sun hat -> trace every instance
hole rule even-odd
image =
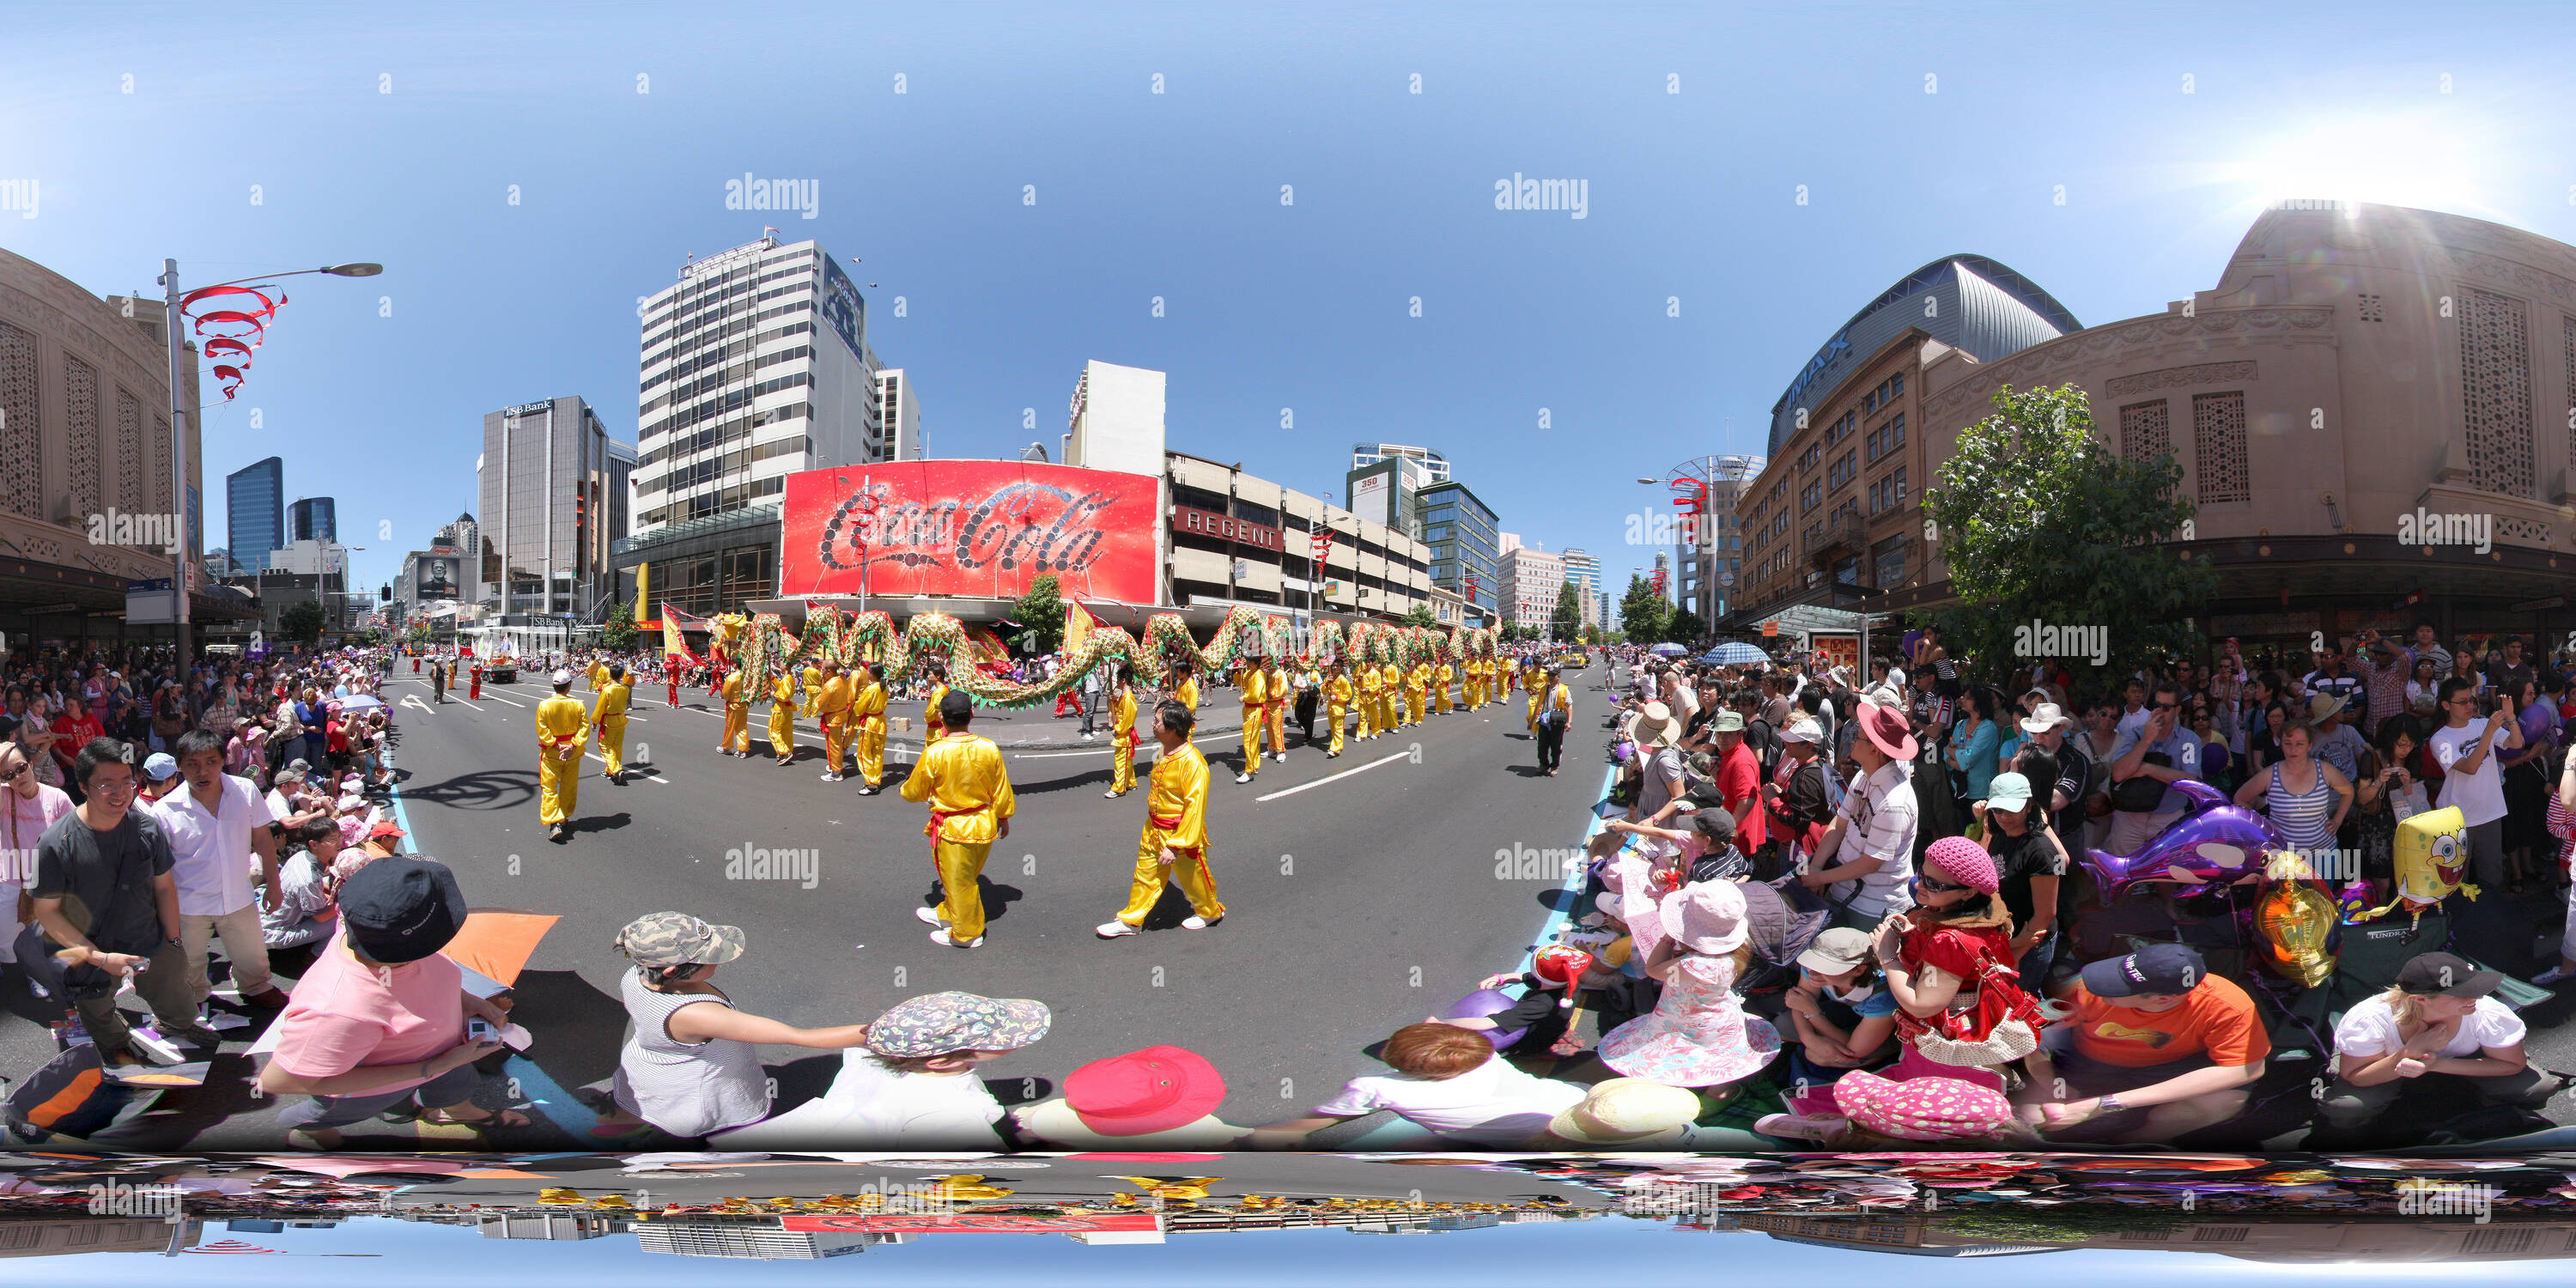
[[[747,950],[747,939],[739,927],[713,924],[683,913],[664,911],[637,918],[622,929],[614,941],[618,950],[640,966],[657,967],[697,964],[719,964],[737,959]]]
[[[1823,733],[1820,724],[1811,718],[1802,716],[1791,721],[1780,730],[1779,735],[1784,742],[1819,743],[1823,742]]]
[[[1697,1093],[1640,1077],[1616,1077],[1590,1086],[1583,1100],[1554,1116],[1547,1127],[1550,1134],[1567,1141],[1593,1145],[1660,1147],[1678,1143],[1704,1108]]]
[[[1910,761],[1917,755],[1918,747],[1906,716],[1893,706],[1873,701],[1865,701],[1860,704],[1855,717],[1861,731],[1870,743],[1891,758],[1900,761]]]
[[[2026,734],[2042,734],[2074,723],[2071,717],[2067,716],[2059,705],[2053,702],[2043,702],[2034,706],[2030,714],[2019,722],[2019,726]]]
[[[1991,1137],[2011,1129],[2016,1121],[2010,1101],[1999,1091],[1960,1079],[1937,1076],[1920,1076],[1897,1082],[1867,1071],[1856,1070],[1845,1073],[1830,1086],[1834,1101],[1856,1126],[1879,1135],[1914,1141],[1940,1141]]]
[[[1726,954],[1745,943],[1749,935],[1746,898],[1733,881],[1707,881],[1690,884],[1664,897],[1659,906],[1659,917],[1669,936],[1689,950],[1705,954]]]
[[[1713,733],[1743,732],[1746,725],[1745,717],[1735,710],[1722,709],[1713,716],[1708,730]]]
[[[2032,795],[2032,787],[2026,775],[2009,771],[1994,775],[1988,785],[1987,801],[1990,808],[2016,812],[2028,803]]]
[[[466,904],[453,873],[444,864],[422,857],[396,857],[374,860],[349,877],[339,890],[338,901],[347,936],[354,947],[376,962],[395,965],[422,960],[439,952],[456,934],[466,920]]]
[[[1051,1013],[1043,1003],[1024,999],[994,999],[960,991],[947,991],[913,997],[893,1006],[868,1027],[867,1046],[877,1055],[895,1058],[925,1057],[967,1050],[1008,1050],[1031,1045],[1045,1036],[1051,1025]]]
[[[1668,746],[1678,739],[1681,729],[1680,723],[1673,715],[1668,705],[1659,701],[1653,701],[1645,704],[1635,724],[1634,737],[1640,749],[1652,751]]]
[[[2313,721],[2326,719],[2339,713],[2346,704],[2343,698],[2327,693],[2320,692],[2311,696],[2307,705],[2308,718]]]
[[[1933,841],[1924,853],[1925,869],[1938,873],[1951,881],[1990,895],[1999,892],[1999,877],[1993,859],[1980,845],[1962,836],[1952,836]]]
[[[1836,975],[1853,969],[1870,960],[1874,952],[1869,933],[1854,928],[1844,927],[1825,930],[1817,935],[1795,960],[1797,965],[1821,974]]]
[[[1031,1107],[1020,1115],[1020,1123],[1032,1134],[1054,1143],[1085,1145],[1101,1140],[1132,1148],[1137,1138],[1185,1129],[1233,1137],[1243,1133],[1209,1118],[1228,1092],[1222,1076],[1209,1060],[1183,1047],[1159,1045],[1090,1062],[1065,1075],[1062,1096]]]

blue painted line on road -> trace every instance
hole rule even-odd
[[[1598,813],[1598,802],[1608,796],[1619,767],[1613,765],[1605,767],[1603,783],[1591,812],[1590,822],[1579,845],[1576,865],[1563,888],[1567,897],[1544,920],[1529,952],[1525,953],[1518,970],[1525,974],[1533,968],[1536,948],[1553,942],[1563,927],[1571,920],[1575,905],[1586,884],[1585,871],[1588,865],[1581,857],[1581,852],[1603,829],[1605,821]]]

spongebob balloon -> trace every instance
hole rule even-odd
[[[2463,812],[2456,806],[2415,814],[2398,824],[2394,848],[2395,897],[2387,904],[2359,915],[2354,921],[2373,920],[2403,905],[2415,920],[2456,890],[2475,900],[2480,890],[2465,881],[2470,846]]]
[[[2270,853],[2262,873],[2262,887],[2254,908],[2254,921],[2262,940],[2261,961],[2273,974],[2304,987],[2316,987],[2334,975],[2335,955],[2328,943],[2337,921],[2337,908],[2306,858],[2288,850]]]

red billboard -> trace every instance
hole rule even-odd
[[[1162,518],[1156,478],[1032,462],[939,460],[843,467],[794,473],[785,479],[780,588],[783,597],[860,593],[863,583],[870,596],[958,596],[1016,599],[1040,574],[1055,574],[1065,597],[1155,605],[1164,599],[1156,545]]]
[[[1152,1212],[1095,1212],[1086,1214],[968,1213],[869,1214],[865,1215],[787,1215],[782,1218],[782,1228],[791,1231],[822,1232],[845,1231],[929,1234],[956,1233],[1057,1233],[1061,1234],[1144,1233],[1160,1230],[1159,1218]]]

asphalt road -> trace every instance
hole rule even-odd
[[[607,1084],[623,1037],[616,931],[640,914],[671,908],[747,930],[751,951],[716,977],[739,1007],[805,1027],[864,1022],[905,997],[948,989],[1046,1001],[1055,1023],[1044,1042],[985,1067],[1005,1102],[1047,1098],[1074,1066],[1155,1043],[1186,1046],[1210,1058],[1229,1080],[1221,1117],[1250,1126],[1299,1115],[1355,1074],[1384,1070],[1361,1050],[1471,991],[1482,976],[1519,967],[1546,919],[1562,877],[1497,877],[1496,850],[1579,846],[1601,781],[1606,694],[1569,676],[1577,707],[1563,774],[1539,777],[1520,703],[1436,717],[1328,760],[1291,730],[1288,757],[1238,785],[1239,736],[1210,735],[1212,861],[1228,917],[1205,932],[1179,929],[1187,902],[1170,889],[1141,936],[1103,942],[1091,931],[1121,906],[1144,813],[1144,792],[1104,800],[1110,752],[1072,742],[1075,721],[1021,711],[999,730],[1011,744],[1057,747],[1009,753],[1019,813],[986,869],[987,944],[971,952],[933,945],[913,912],[931,888],[923,809],[893,794],[909,757],[890,765],[887,792],[863,798],[857,780],[821,782],[819,735],[802,725],[797,763],[782,768],[764,755],[766,705],[754,709],[752,759],[717,755],[721,712],[687,691],[676,711],[647,689],[629,728],[630,761],[651,771],[614,787],[590,761],[570,842],[548,843],[538,819],[532,684],[486,686],[482,702],[430,705],[426,686],[404,673],[385,689],[400,714],[400,800],[412,847],[454,867],[470,904],[561,915],[518,983],[516,1016],[536,1038],[483,1099],[537,1105],[539,1129],[491,1133],[500,1147],[596,1143],[572,1088]],[[249,1097],[245,1043],[228,1043],[203,1090],[168,1095],[159,1125],[196,1149],[275,1147],[272,1106]],[[828,1086],[838,1054],[766,1047],[784,1109]],[[727,859],[752,850],[811,852],[809,875],[758,880]],[[43,1035],[11,1019],[0,1058],[26,1069],[43,1058]],[[350,1132],[351,1148],[413,1144],[413,1128],[373,1124]],[[1230,692],[1201,709],[1202,721],[1231,720]],[[466,1140],[423,1127],[425,1141]]]

